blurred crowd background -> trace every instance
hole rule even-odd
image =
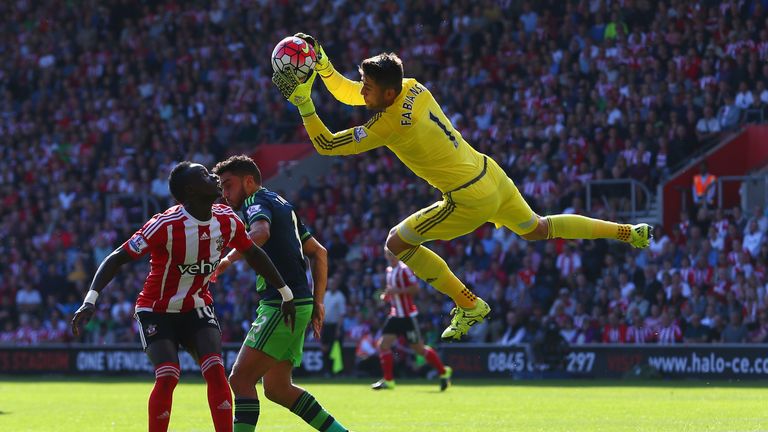
[[[681,164],[745,122],[763,122],[768,105],[768,25],[765,0],[717,1],[584,0],[500,1],[385,1],[307,0],[299,8],[287,1],[35,1],[19,0],[0,3],[0,252],[0,342],[19,345],[58,342],[114,343],[138,341],[132,307],[148,269],[146,260],[126,267],[98,300],[98,313],[78,342],[67,328],[99,263],[149,218],[143,205],[147,199],[163,208],[172,205],[167,185],[168,169],[185,158],[210,166],[230,154],[254,152],[260,144],[307,142],[299,116],[271,85],[270,55],[275,42],[301,30],[317,36],[337,69],[355,79],[360,60],[386,50],[400,54],[407,75],[427,85],[466,141],[499,161],[538,213],[585,213],[585,182],[594,179],[633,178],[652,189]],[[509,344],[532,341],[552,322],[569,343],[765,342],[767,337],[766,278],[768,220],[763,209],[718,208],[692,208],[677,226],[658,226],[650,249],[634,250],[617,242],[595,241],[526,243],[510,232],[487,225],[459,240],[431,244],[465,282],[492,305],[494,319],[472,329],[470,341]],[[360,156],[342,158],[321,178],[301,178],[295,189],[279,191],[297,206],[300,216],[330,254],[329,289],[342,292],[346,306],[338,318],[342,340],[356,343],[375,336],[389,308],[377,299],[384,283],[383,244],[390,226],[440,196],[383,148]],[[256,309],[255,275],[241,266],[224,274],[212,288],[225,342],[241,342]],[[418,297],[423,335],[434,345],[452,306],[448,298],[424,285]],[[337,103],[318,81],[313,94],[319,114],[333,130],[363,124],[371,114]],[[630,204],[619,193],[609,194],[589,215],[610,219]]]

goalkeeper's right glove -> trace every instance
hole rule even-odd
[[[294,35],[294,36],[302,39],[313,46],[316,56],[316,60],[315,69],[322,78],[327,78],[333,74],[334,68],[319,42],[313,36],[299,32]]]

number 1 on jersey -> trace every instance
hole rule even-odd
[[[430,111],[429,115],[431,120],[437,124],[439,128],[443,131],[450,141],[451,141],[455,148],[458,148],[458,142],[455,137],[448,129],[440,120],[439,118]]]

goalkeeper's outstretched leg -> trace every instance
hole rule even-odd
[[[573,214],[560,214],[543,217],[537,216],[536,228],[529,233],[520,235],[524,239],[532,241],[558,238],[569,239],[614,239],[627,243],[636,248],[644,248],[648,247],[652,238],[652,227],[644,223],[634,225],[617,223]]]
[[[651,228],[648,224],[628,225],[569,214],[541,217],[532,211],[510,179],[500,174],[493,183],[487,185],[479,181],[483,191],[496,189],[496,193],[478,192],[471,189],[454,191],[444,195],[444,199],[411,215],[391,230],[385,246],[414,271],[418,277],[453,299],[457,306],[452,311],[452,321],[442,334],[443,340],[460,340],[473,325],[483,321],[491,310],[486,302],[479,298],[458,279],[443,259],[422,244],[434,240],[449,240],[473,231],[487,221],[495,223],[497,227],[506,226],[523,238],[531,241],[557,238],[574,239],[614,239],[625,242],[637,248],[648,247],[651,237]]]
[[[449,327],[445,329],[441,336],[444,341],[459,341],[467,332],[472,325],[482,322],[490,312],[490,308],[486,302],[477,296],[462,283],[448,267],[447,263],[436,254],[425,246],[408,244],[398,235],[398,229],[394,228],[391,232],[386,244],[388,249],[413,270],[415,275],[429,284],[439,291],[449,296],[458,305],[450,312],[453,316]]]

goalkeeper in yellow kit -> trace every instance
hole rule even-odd
[[[350,81],[335,70],[319,44],[310,35],[296,34],[314,46],[317,57],[314,74],[302,84],[290,69],[273,74],[273,81],[288,100],[299,108],[305,127],[317,152],[324,155],[342,155],[357,154],[385,145],[417,175],[442,192],[443,199],[410,215],[391,230],[386,241],[386,247],[413,270],[418,277],[452,298],[458,306],[453,309],[451,323],[442,334],[443,340],[460,340],[472,325],[482,321],[491,310],[486,302],[474,295],[451,271],[444,260],[421,244],[434,240],[449,240],[471,232],[486,222],[506,227],[527,240],[539,240],[556,238],[575,239],[617,239],[638,248],[648,247],[651,234],[648,224],[628,225],[568,214],[542,217],[533,212],[512,181],[493,159],[473,149],[454,128],[428,89],[414,79],[403,77],[402,61],[394,53],[384,53],[364,60],[359,68],[363,81]],[[348,105],[363,105],[376,112],[366,124],[335,133],[329,131],[316,113],[310,95],[313,82],[318,73],[334,98]]]

